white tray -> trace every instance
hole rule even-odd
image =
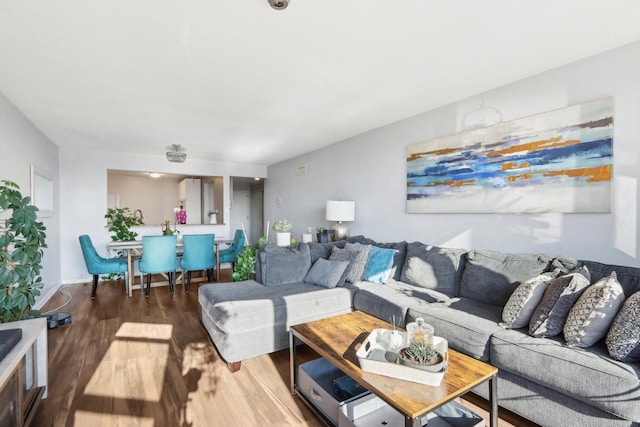
[[[433,336],[434,345],[438,351],[444,356],[445,362],[443,369],[438,372],[432,372],[397,363],[397,352],[389,350],[389,341],[392,331],[385,329],[376,329],[372,331],[356,353],[362,370],[365,371],[413,382],[434,386],[439,386],[446,371],[448,358],[448,343],[445,338]],[[406,343],[406,332],[399,332],[402,336],[403,342]]]

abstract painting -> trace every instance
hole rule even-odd
[[[407,213],[530,213],[553,212],[610,212],[612,172],[613,98],[606,98],[568,107],[407,146]]]

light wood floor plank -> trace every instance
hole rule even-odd
[[[59,311],[71,312],[72,324],[49,330],[49,396],[40,406],[31,425],[68,427],[121,426],[160,427],[273,426],[318,427],[323,425],[298,398],[289,394],[289,351],[282,351],[244,361],[239,372],[231,373],[218,355],[198,317],[197,284],[192,283],[190,294],[186,294],[179,284],[174,295],[170,294],[167,287],[155,287],[147,300],[138,289],[131,299],[125,295],[123,284],[100,282],[95,300],[90,300],[90,285],[73,285],[62,290],[73,297],[71,303]],[[532,425],[516,417],[501,412],[500,427]],[[69,298],[58,292],[42,311],[57,307]],[[299,352],[302,361],[318,357],[311,350],[302,348]],[[476,399],[480,407],[474,408],[486,417],[486,402]],[[222,280],[230,280],[230,270],[222,270]]]

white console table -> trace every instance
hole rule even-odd
[[[22,329],[22,338],[0,363],[0,394],[2,402],[0,409],[0,425],[8,425],[22,427],[28,427],[41,400],[46,398],[48,380],[47,371],[47,322],[45,317],[27,320],[5,323],[0,323],[0,330],[17,329]]]

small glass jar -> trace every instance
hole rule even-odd
[[[432,325],[425,323],[423,318],[418,317],[415,322],[411,322],[406,325],[407,337],[408,345],[415,341],[424,342],[429,344],[433,344],[434,329]]]

